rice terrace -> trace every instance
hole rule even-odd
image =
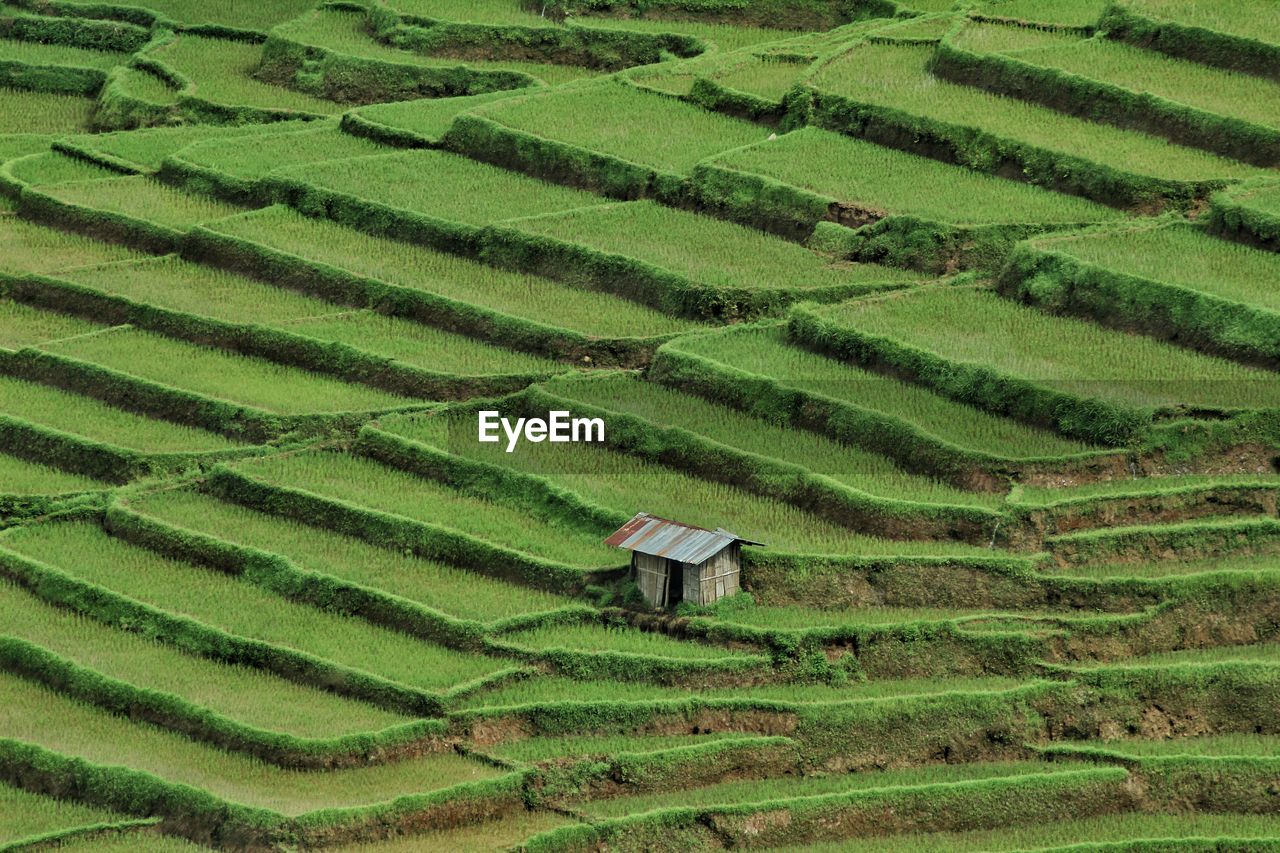
[[[0,851],[689,851],[1280,851],[1280,0],[0,0]]]

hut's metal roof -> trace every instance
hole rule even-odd
[[[721,528],[710,530],[665,519],[642,512],[638,514],[605,540],[605,544],[646,554],[664,557],[686,563],[702,563],[734,542],[755,545],[764,544],[745,539]]]

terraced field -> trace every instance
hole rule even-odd
[[[799,850],[884,851],[1280,850],[1280,296],[1280,19],[1271,0],[697,0],[274,0],[253,4],[183,0],[9,0],[0,7],[0,850],[166,851]],[[640,513],[745,537],[717,576],[661,608],[609,536]],[[566,411],[586,433],[562,443],[533,421]]]

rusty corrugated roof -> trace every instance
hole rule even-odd
[[[658,517],[643,512],[638,514],[605,540],[605,544],[646,554],[664,557],[686,563],[702,563],[735,541],[753,545],[764,544],[745,539],[721,528],[710,530]]]

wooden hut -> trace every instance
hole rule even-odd
[[[720,528],[709,530],[642,513],[638,514],[605,540],[606,544],[632,552],[632,574],[647,602],[654,607],[668,607],[682,600],[705,606],[740,590],[741,548],[742,544],[761,545]]]

